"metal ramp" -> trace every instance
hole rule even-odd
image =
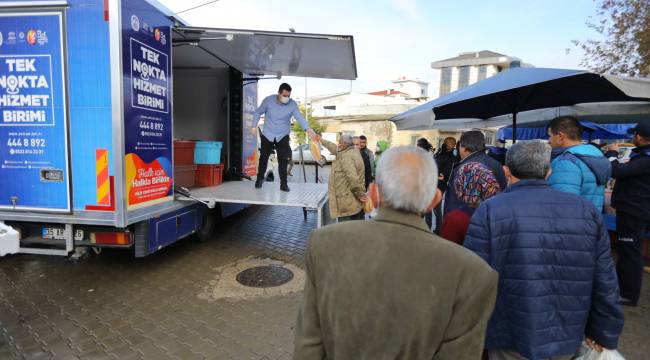
[[[316,211],[318,216],[317,221],[317,227],[320,227],[330,222],[329,211],[323,207],[328,203],[328,189],[326,184],[310,183],[289,183],[291,190],[290,192],[284,192],[279,189],[279,183],[265,182],[261,189],[255,189],[254,182],[246,181],[233,181],[224,183],[218,186],[192,189],[189,192],[192,198],[208,203],[212,208],[215,203],[231,203],[261,205],[279,206],[298,207]],[[183,197],[177,199],[192,201],[192,199]]]

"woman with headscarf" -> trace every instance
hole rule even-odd
[[[458,175],[452,185],[464,205],[457,209],[450,211],[444,218],[441,229],[440,236],[456,243],[462,245],[472,216],[474,212],[480,203],[497,194],[502,190],[493,173],[483,164],[476,162],[469,162],[460,166],[458,170]]]
[[[375,158],[374,156],[375,165],[375,169],[376,167],[378,162],[383,152],[385,152],[390,146],[388,141],[384,140],[379,140],[376,145]]]

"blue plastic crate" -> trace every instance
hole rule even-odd
[[[223,143],[216,141],[197,141],[194,154],[194,163],[197,164],[215,165],[221,163],[221,151]]]

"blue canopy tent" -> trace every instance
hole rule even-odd
[[[627,131],[635,126],[635,124],[597,124],[585,121],[580,121],[585,131],[583,133],[583,140],[591,141],[596,139],[607,140],[627,139],[632,136]],[[539,139],[548,139],[548,136],[546,127],[529,127],[521,128],[517,128],[517,134],[516,139],[520,140]],[[498,129],[497,138],[506,140],[508,139],[512,139],[513,131],[512,127],[506,127]]]

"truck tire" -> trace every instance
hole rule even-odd
[[[222,220],[221,208],[217,205],[214,209],[208,209],[203,213],[203,219],[201,227],[197,229],[196,236],[196,240],[203,242],[212,239],[216,231],[218,224],[220,224]]]

